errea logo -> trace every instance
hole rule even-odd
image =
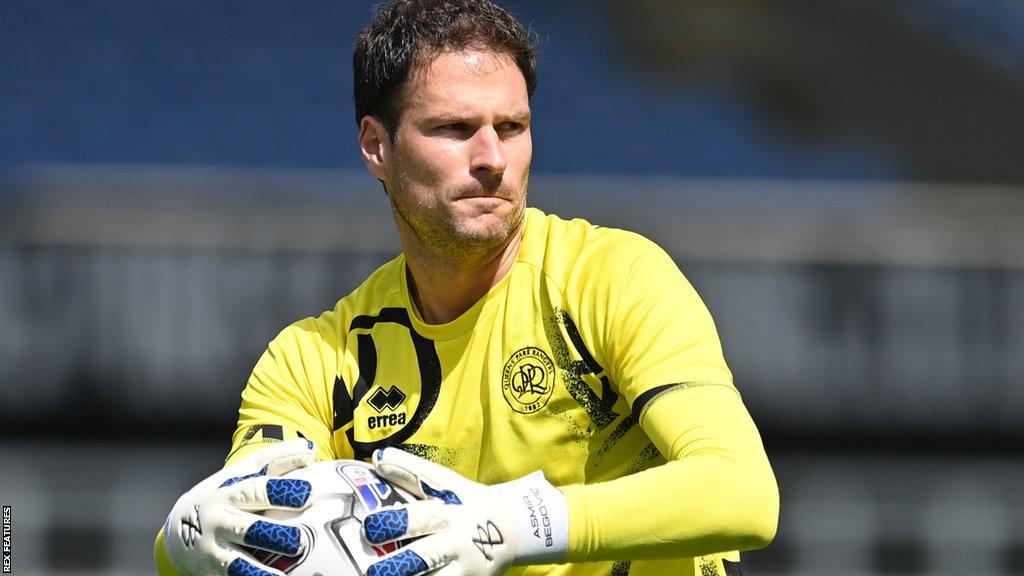
[[[399,407],[406,397],[402,391],[396,387],[392,386],[385,390],[381,387],[377,387],[375,391],[368,397],[368,403],[379,413],[386,409],[394,410]]]
[[[373,408],[379,415],[367,417],[367,427],[372,429],[404,425],[408,419],[405,411],[395,413],[401,406],[407,396],[398,388],[393,386],[386,389],[378,386],[367,398],[367,404]],[[381,414],[386,410],[393,413],[387,414]]]

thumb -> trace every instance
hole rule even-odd
[[[301,438],[278,443],[257,452],[242,460],[249,467],[260,470],[266,467],[266,474],[270,476],[278,476],[312,464],[314,460],[315,448],[313,442]]]
[[[310,504],[309,500],[312,490],[310,482],[302,479],[259,476],[247,479],[225,488],[221,495],[230,505],[241,510],[252,511],[261,511],[271,509],[282,509],[301,510],[307,508]]]
[[[457,473],[445,467],[398,449],[389,447],[375,452],[373,456],[373,463],[382,477],[421,498],[439,498],[449,504],[461,504],[461,500],[451,490],[460,491],[475,484]]]
[[[294,439],[273,447],[281,451],[266,455],[264,464],[267,468],[267,474],[271,476],[283,475],[294,470],[308,466],[315,461],[315,446],[313,442],[305,439]]]
[[[207,490],[232,485],[250,478],[262,476],[279,476],[313,463],[314,459],[313,454],[314,446],[312,442],[302,439],[298,439],[272,445],[247,456],[234,463],[227,466],[195,487],[193,490]]]

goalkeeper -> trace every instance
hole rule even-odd
[[[528,33],[509,13],[486,0],[398,0],[380,7],[356,39],[354,61],[356,118],[361,156],[390,199],[403,251],[329,311],[286,328],[272,341],[246,383],[228,467],[181,497],[156,541],[155,556],[160,573],[281,574],[240,553],[235,541],[291,554],[305,546],[300,534],[252,514],[264,508],[305,507],[308,485],[278,485],[278,475],[315,459],[372,458],[383,476],[423,498],[404,507],[375,513],[364,521],[365,539],[376,544],[422,536],[373,565],[370,574],[412,576],[436,570],[445,575],[739,575],[741,551],[767,546],[776,531],[779,493],[759,435],[732,381],[712,319],[703,303],[666,252],[639,235],[553,216],[525,206],[533,143],[530,104],[536,83],[535,61]]]

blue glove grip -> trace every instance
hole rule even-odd
[[[298,554],[301,544],[301,533],[299,527],[274,524],[260,520],[253,523],[246,532],[244,539],[245,544],[252,547],[284,554],[288,556],[294,556]]]
[[[423,491],[428,497],[440,499],[446,504],[455,505],[460,505],[463,503],[456,494],[448,490],[436,490],[425,483],[421,482],[421,487]]]
[[[394,555],[386,558],[370,566],[367,571],[366,576],[412,576],[421,574],[427,571],[428,567],[425,561],[417,554],[410,550],[404,550]]]
[[[305,504],[309,497],[311,492],[311,485],[308,481],[296,479],[272,479],[267,481],[267,492],[268,500],[271,505],[292,508],[300,508]]]
[[[408,512],[404,509],[390,509],[368,515],[363,522],[363,526],[367,541],[373,544],[380,544],[399,539],[406,534],[408,527]]]
[[[273,576],[273,574],[261,569],[246,561],[240,558],[236,558],[228,567],[227,572],[228,576]]]

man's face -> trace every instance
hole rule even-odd
[[[493,247],[502,244],[522,221],[526,198],[528,173],[532,155],[529,102],[524,76],[509,56],[489,51],[441,52],[429,65],[412,76],[407,86],[400,119],[390,153],[384,155],[384,179],[401,228],[415,237],[425,248],[458,257],[460,249]]]

